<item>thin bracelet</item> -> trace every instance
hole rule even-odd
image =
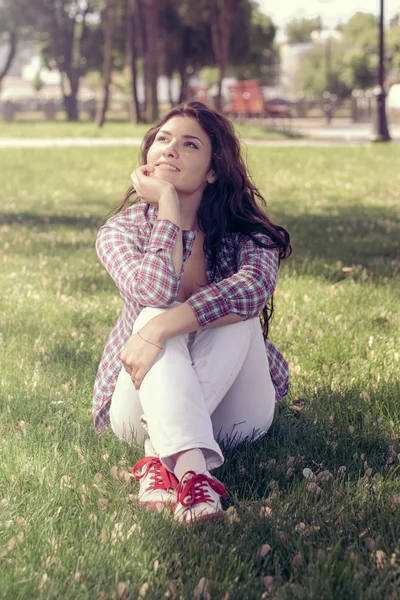
[[[139,332],[137,332],[138,336],[144,341],[154,346],[155,346],[161,350],[165,349],[164,348],[159,346],[156,344],[145,339],[141,336]]]

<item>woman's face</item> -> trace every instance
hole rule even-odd
[[[166,180],[173,184],[178,193],[191,194],[202,192],[208,183],[212,183],[216,179],[214,171],[210,169],[212,150],[210,139],[196,119],[184,116],[174,116],[163,125],[157,134],[153,143],[147,153],[147,164],[155,167],[154,176]]]

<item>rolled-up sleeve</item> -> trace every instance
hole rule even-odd
[[[175,224],[167,220],[158,220],[154,223],[146,250],[142,253],[137,246],[137,228],[126,228],[117,220],[110,219],[98,232],[96,243],[96,251],[102,263],[114,281],[122,295],[148,307],[166,307],[174,301],[178,292],[180,279],[183,271],[176,275],[172,260],[172,251],[180,228]]]
[[[237,257],[238,271],[230,277],[210,284],[191,296],[187,301],[192,308],[200,325],[204,326],[231,313],[235,313],[247,319],[256,317],[260,315],[264,306],[274,293],[279,265],[279,251],[275,248],[266,248],[259,246],[248,236],[243,236],[239,244]],[[260,233],[255,235],[262,243],[271,245],[270,237]]]

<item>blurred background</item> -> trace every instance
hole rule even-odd
[[[390,123],[400,122],[400,2],[388,1],[383,22],[385,45],[380,54],[379,25],[383,2],[364,0],[309,0],[306,6],[299,0],[286,0],[282,3],[249,0],[0,0],[0,118],[7,121],[24,119],[53,120],[92,120],[100,128],[106,120],[129,121],[135,123],[151,123],[172,106],[183,100],[198,99],[221,110],[234,119],[263,119],[285,129],[298,120],[321,120],[328,125],[332,119],[355,123],[370,122],[373,118],[377,97],[376,87],[380,60],[384,63],[387,114]]]

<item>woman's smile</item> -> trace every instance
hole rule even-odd
[[[175,172],[179,172],[180,170],[175,166],[170,163],[164,162],[159,162],[161,163],[157,163],[155,166],[163,170]]]

